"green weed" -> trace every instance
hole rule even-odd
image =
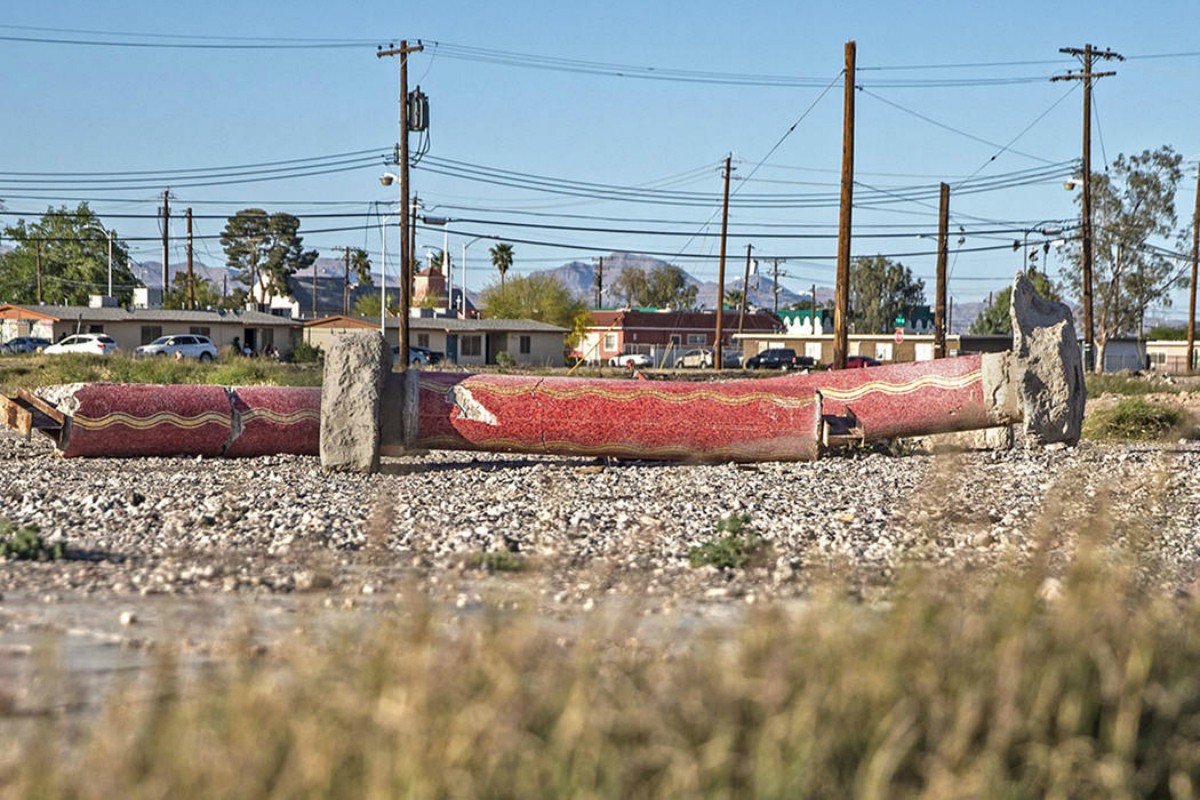
[[[714,540],[689,550],[689,562],[692,567],[711,566],[723,569],[737,569],[744,566],[765,548],[765,541],[750,528],[750,514],[732,514],[721,520],[717,526],[717,534],[725,534]]]
[[[1153,441],[1177,435],[1185,420],[1185,414],[1181,410],[1149,402],[1139,397],[1127,397],[1111,408],[1092,411],[1084,420],[1082,434],[1085,438],[1100,440]]]
[[[17,527],[10,520],[0,519],[0,559],[33,560],[42,561],[62,559],[65,554],[64,546],[60,541],[52,545],[47,544],[36,526],[27,526]]]

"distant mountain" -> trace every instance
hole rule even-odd
[[[623,253],[612,253],[604,257],[603,274],[604,285],[600,305],[604,307],[615,307],[625,304],[626,298],[614,289],[624,271],[632,268],[641,269],[647,272],[669,265],[667,261],[647,256]],[[595,277],[600,265],[594,262],[573,261],[553,269],[539,271],[557,278],[578,296],[585,298],[590,306],[595,304]],[[771,296],[772,284],[770,276],[760,274],[749,279],[749,302],[762,308],[773,308]],[[687,284],[697,286],[697,305],[715,309],[718,290],[717,281],[700,282],[685,271]],[[794,303],[811,300],[808,295],[799,295],[781,286],[779,294],[779,308],[786,308]],[[726,291],[742,289],[742,270],[735,276],[728,274],[733,270],[727,261]]]

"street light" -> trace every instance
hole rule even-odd
[[[107,296],[112,298],[113,294],[113,232],[105,228],[102,224],[95,220],[91,220],[90,226],[94,226],[93,230],[97,230],[106,236],[108,248],[107,255],[108,255]]]
[[[467,248],[472,244],[482,239],[490,238],[486,236],[477,236],[462,244],[462,261],[461,265],[462,273],[462,277],[460,290],[461,296],[460,308],[463,319],[466,319],[466,310],[465,306],[466,300],[466,289],[467,281],[466,272]]]

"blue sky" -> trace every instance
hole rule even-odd
[[[1025,231],[1076,217],[1075,198],[1061,184],[1081,150],[1081,93],[1077,82],[1049,81],[1079,65],[1058,48],[1091,43],[1129,57],[1095,87],[1093,158],[1097,170],[1121,154],[1171,144],[1191,164],[1176,203],[1182,225],[1190,221],[1197,157],[1200,4],[1187,0],[1141,4],[1106,2],[906,3],[702,2],[210,2],[206,4],[7,0],[0,28],[0,195],[4,224],[84,199],[129,242],[137,260],[159,260],[157,209],[169,185],[173,212],[194,208],[199,259],[216,266],[223,217],[250,205],[301,215],[306,244],[330,255],[343,244],[380,252],[378,214],[394,212],[398,193],[379,184],[384,155],[398,138],[397,63],[374,55],[377,43],[423,40],[426,50],[410,59],[409,78],[429,95],[432,121],[426,158],[412,170],[413,186],[431,216],[449,217],[451,255],[479,234],[514,242],[516,272],[524,272],[619,251],[662,253],[701,279],[716,279],[722,160],[731,153],[735,164],[727,270],[739,277],[748,243],[759,259],[786,258],[784,283],[796,291],[833,286],[845,41],[857,41],[855,255],[892,254],[932,285],[934,243],[938,182],[952,184],[951,224],[967,241],[952,248],[952,296],[975,301],[1004,286],[1022,261],[1009,245]],[[474,290],[494,279],[484,239],[468,250],[468,282]],[[183,221],[172,220],[172,262],[183,260]],[[442,247],[443,231],[420,228],[417,248]],[[204,186],[198,171],[225,167],[230,183]],[[326,174],[249,181],[253,170]]]

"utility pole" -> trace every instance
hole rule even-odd
[[[779,295],[780,291],[779,282],[779,264],[785,259],[775,258],[773,260],[773,310],[777,315],[779,308]]]
[[[194,275],[193,230],[193,218],[192,207],[186,208],[186,221],[187,243],[186,251],[187,273],[187,285],[186,296],[187,308],[192,311],[195,307]]]
[[[715,336],[713,355],[713,369],[720,370],[723,366],[723,314],[728,212],[731,165],[731,156],[727,155],[724,168],[724,191],[720,245],[718,284]]]
[[[42,264],[42,241],[40,238],[36,240],[36,259],[35,263],[36,269],[36,298],[39,305],[43,302]]]
[[[816,285],[812,284],[810,289],[811,311],[811,328],[814,336],[823,335],[823,325],[818,330],[818,308],[816,294]]]
[[[1082,266],[1084,333],[1084,369],[1091,371],[1095,370],[1093,299],[1093,238],[1091,192],[1091,91],[1093,79],[1115,75],[1115,71],[1101,72],[1092,72],[1092,63],[1094,58],[1124,60],[1123,56],[1110,50],[1100,51],[1094,50],[1091,44],[1085,44],[1084,48],[1060,48],[1058,52],[1082,58],[1083,71],[1052,77],[1051,81],[1070,80],[1083,80],[1083,105],[1082,224]]]
[[[1189,374],[1195,370],[1195,331],[1198,263],[1200,259],[1200,173],[1198,173],[1193,230],[1193,246],[1191,280],[1187,336],[1186,367]]]
[[[169,190],[164,190],[163,199],[162,256],[162,266],[161,270],[162,290],[164,299],[169,288],[169,270],[168,265],[169,243],[169,222],[170,216],[169,201],[170,195]]]
[[[833,369],[845,369],[848,351],[848,325],[850,262],[854,165],[855,77],[856,43],[852,40],[845,44],[844,107],[842,161],[840,197],[839,231],[835,291]]]
[[[406,41],[401,41],[399,48],[379,49],[376,57],[399,56],[400,94],[400,116],[399,120],[400,136],[398,159],[399,163],[401,201],[399,211],[401,220],[400,295],[400,309],[398,331],[398,357],[400,369],[405,370],[409,365],[409,328],[412,280],[411,275],[413,260],[404,245],[409,241],[409,218],[407,213],[409,202],[409,150],[408,141],[409,127],[407,75],[407,58],[410,53],[423,51],[423,46],[419,43],[411,48]]]
[[[596,291],[595,298],[595,305],[597,309],[602,308],[603,282],[604,259],[602,255],[598,259],[598,268],[594,282]]]
[[[949,198],[950,186],[942,181],[940,185],[940,194],[937,261],[936,266],[936,290],[934,332],[934,358],[938,359],[946,357],[947,324],[946,319]]]
[[[343,315],[348,315],[349,311],[349,289],[350,283],[349,278],[350,256],[350,247],[343,247],[344,273],[343,300]]]
[[[751,253],[753,245],[748,243],[747,246],[743,285],[739,310],[738,329],[740,335],[743,331],[743,325],[747,302],[748,285],[751,263]]]
[[[312,287],[312,318],[316,320],[317,316],[318,302],[317,298],[318,292],[318,274],[317,259],[314,259],[313,264]]]

